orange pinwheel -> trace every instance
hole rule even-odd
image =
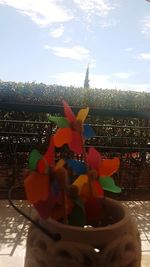
[[[87,130],[88,132],[92,129],[86,128],[88,127],[83,128],[83,124],[87,116],[89,111],[88,107],[84,109],[79,110],[79,111],[76,117],[68,104],[66,103],[68,102],[63,101],[63,102],[65,117],[49,117],[50,120],[54,122],[60,127],[54,135],[54,143],[56,147],[60,147],[64,145],[64,144],[68,144],[69,148],[75,153],[80,154],[83,152],[83,138],[87,136]],[[95,134],[91,130],[90,134]]]

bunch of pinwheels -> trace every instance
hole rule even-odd
[[[31,153],[29,159],[29,166],[30,172],[24,181],[27,198],[34,206],[37,210],[42,218],[46,219],[50,216],[55,219],[72,225],[83,226],[86,224],[99,225],[103,215],[103,208],[102,203],[104,196],[104,190],[106,190],[117,193],[121,193],[121,189],[117,186],[111,176],[118,170],[120,162],[119,158],[107,159],[103,159],[101,155],[94,147],[90,147],[87,153],[85,152],[84,143],[85,139],[95,135],[92,128],[84,123],[89,111],[89,108],[81,109],[78,113],[76,117],[67,103],[63,101],[65,117],[49,117],[50,121],[55,122],[59,127],[54,135],[50,137],[50,142],[47,150],[43,156],[36,148]],[[69,148],[75,153],[83,154],[84,161],[80,161],[72,159],[65,160],[61,159],[55,164],[55,147],[61,147],[65,144],[68,144]],[[71,169],[77,178],[69,177],[68,168]]]

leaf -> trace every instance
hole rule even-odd
[[[89,167],[92,169],[98,170],[102,159],[101,160],[101,155],[94,147],[90,147],[87,155],[87,159]]]
[[[72,110],[66,101],[63,100],[64,112],[66,118],[67,118],[69,122],[73,122],[77,119],[76,118]]]
[[[78,198],[73,201],[74,205],[74,206],[71,213],[70,214],[68,218],[69,224],[75,226],[83,227],[86,223],[85,209],[84,206],[83,201],[79,198]]]
[[[87,173],[87,168],[84,162],[79,161],[71,159],[70,159],[66,161],[68,162],[67,163],[70,168],[78,175],[84,174]]]
[[[77,115],[76,120],[78,120],[82,122],[82,124],[85,120],[89,112],[89,107],[88,107],[84,109],[80,109]]]
[[[103,159],[101,162],[101,164],[99,170],[99,176],[102,177],[110,176],[116,172],[118,171],[120,165],[120,161],[119,158],[116,157],[112,159]]]
[[[69,125],[68,120],[67,119],[63,117],[54,116],[50,116],[49,115],[48,120],[53,122],[57,124],[58,127],[63,128],[70,126]]]
[[[38,161],[42,158],[42,156],[38,150],[35,149],[34,148],[30,154],[29,159],[29,169],[31,170],[35,170],[37,166]]]
[[[70,143],[68,141],[68,145],[71,151],[75,152],[73,153],[82,154],[83,152],[83,144],[81,135],[77,132],[72,130],[72,139]]]
[[[90,126],[86,124],[84,124],[83,127],[84,130],[83,135],[85,139],[88,139],[97,135],[95,133],[94,131],[91,126]]]
[[[86,175],[81,175],[74,181],[73,185],[77,186],[79,190],[80,191],[81,191],[84,185],[87,184],[88,180],[88,176]]]
[[[99,178],[99,182],[101,186],[102,186],[104,190],[109,191],[115,193],[119,193],[121,192],[121,188],[115,185],[115,183],[113,179],[114,178],[108,177],[104,177],[106,178]]]
[[[72,130],[69,128],[61,128],[59,129],[58,129],[56,133],[55,133],[53,137],[54,139],[54,143],[56,147],[60,147],[71,142],[72,140]]]
[[[49,192],[49,179],[48,175],[40,174],[38,172],[34,172],[34,170],[25,180],[24,182],[27,198],[29,201],[29,202],[33,204],[38,202],[42,200],[47,200]]]

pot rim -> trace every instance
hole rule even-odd
[[[127,208],[124,206],[118,201],[111,198],[105,197],[104,200],[108,203],[113,203],[116,207],[120,208],[121,211],[122,209],[123,214],[122,218],[116,222],[112,224],[100,227],[86,227],[74,226],[62,223],[55,220],[50,217],[49,216],[48,220],[43,222],[43,219],[42,222],[49,227],[51,225],[52,227],[52,224],[55,228],[63,230],[63,231],[68,230],[72,230],[77,232],[81,232],[81,231],[86,233],[87,232],[94,232],[107,230],[107,231],[111,230],[111,232],[114,228],[114,230],[119,227],[122,226],[123,222],[125,224],[127,221],[129,217],[129,215],[127,211]]]

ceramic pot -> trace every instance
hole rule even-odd
[[[87,227],[85,228],[70,226],[57,222],[50,218],[46,221],[39,219],[40,224],[50,232],[61,236],[61,241],[54,241],[47,236],[38,229],[34,227],[30,229],[27,242],[27,250],[25,262],[25,267],[62,267],[66,266],[73,267],[93,266],[96,267],[100,266],[105,267],[141,267],[141,249],[139,233],[136,225],[128,210],[119,202],[106,197],[104,200],[104,209],[108,219],[112,218],[113,223],[102,227]]]

